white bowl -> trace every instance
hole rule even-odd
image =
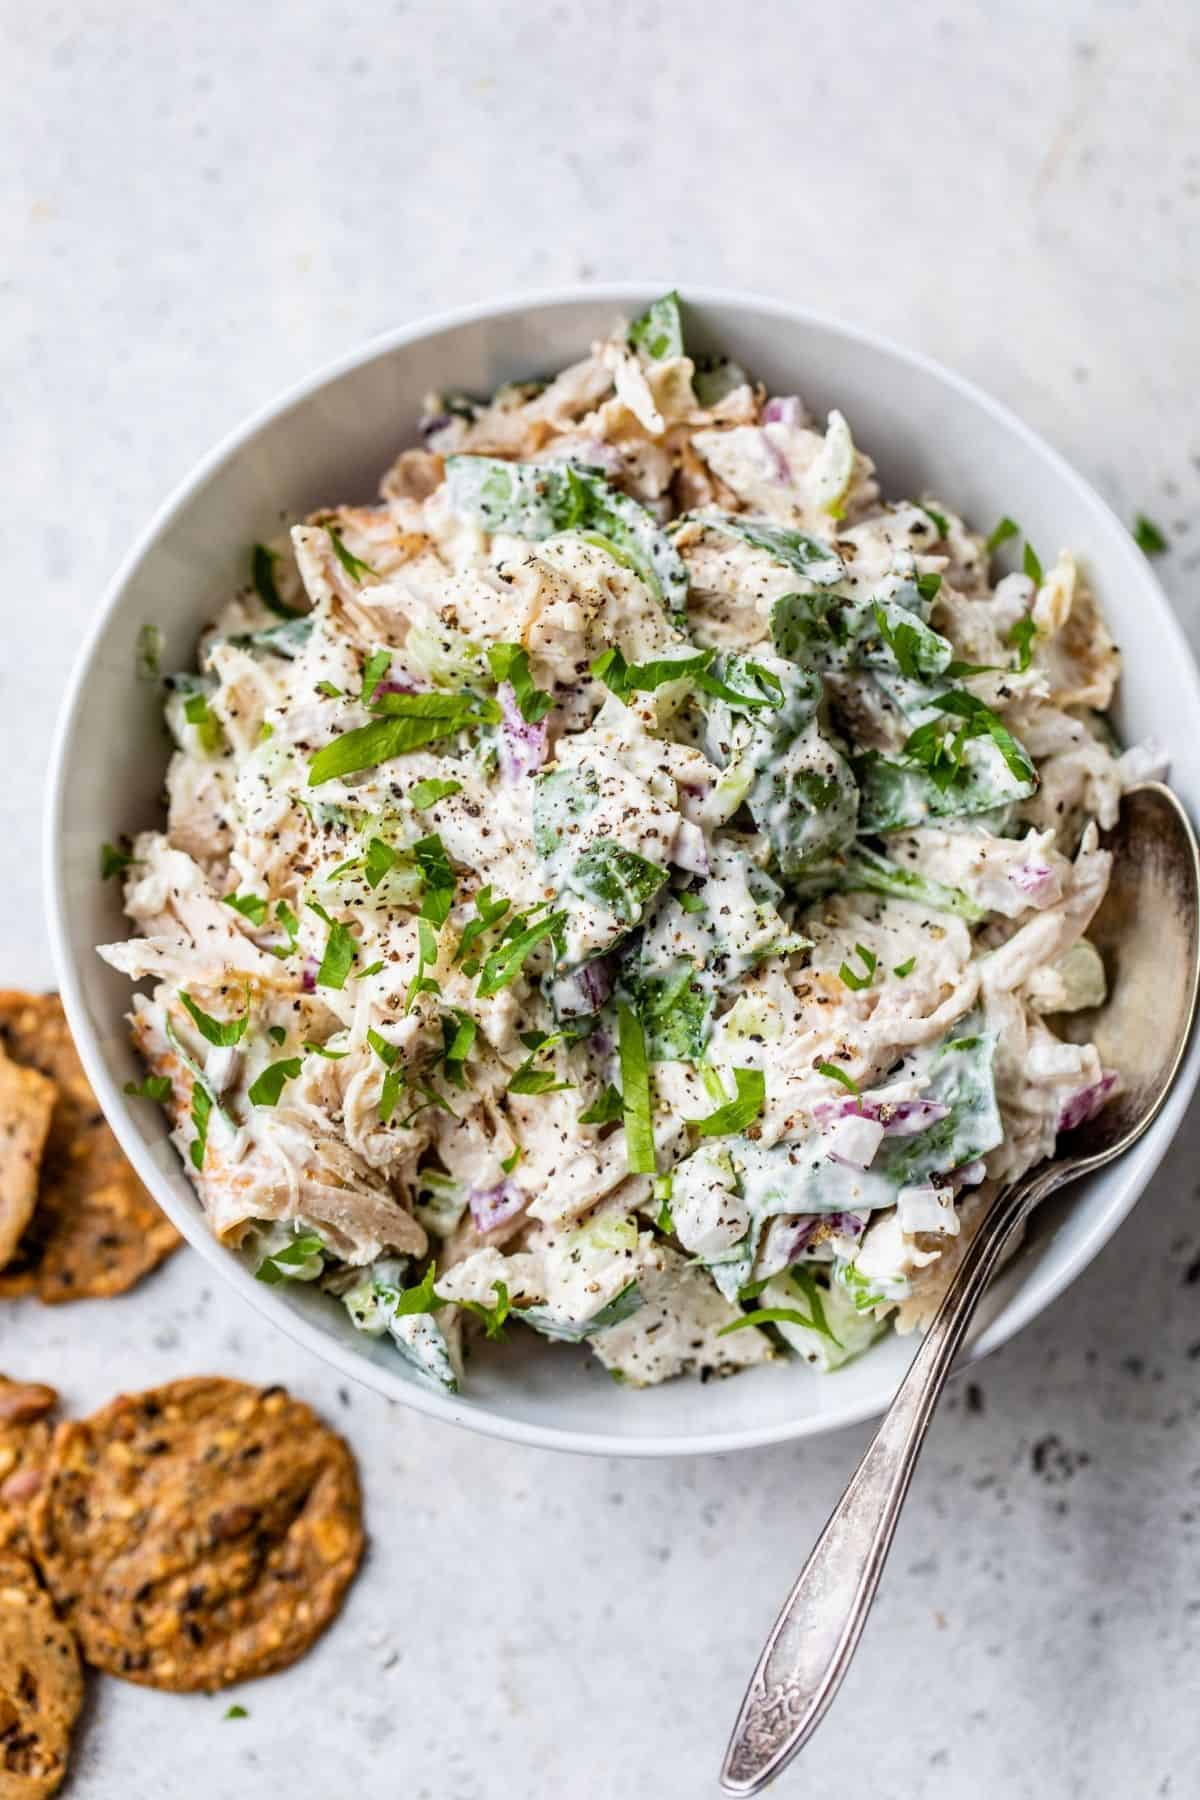
[[[451,1398],[423,1384],[388,1346],[355,1334],[339,1305],[307,1288],[257,1284],[245,1263],[212,1240],[157,1107],[125,1099],[122,1084],[138,1072],[126,1035],[130,985],[96,957],[94,944],[124,935],[118,884],[97,879],[99,843],[158,822],[166,750],[157,691],[135,679],[135,637],[146,620],[165,633],[164,669],[190,667],[199,630],[246,573],[248,545],[322,503],[369,498],[397,449],[413,441],[423,395],[442,386],[485,394],[504,380],[557,369],[668,284],[663,283],[528,296],[453,312],[390,334],[304,383],[222,442],[161,509],[112,582],[74,672],[58,732],[48,786],[46,862],[51,931],[66,1010],[100,1104],[143,1181],[191,1244],[270,1319],[348,1374],[416,1409],[485,1433],[559,1449],[654,1456],[722,1452],[815,1434],[873,1415],[885,1406],[912,1353],[912,1341],[889,1338],[847,1369],[823,1378],[799,1363],[782,1363],[704,1386],[689,1379],[640,1393],[614,1385],[587,1351],[547,1344],[526,1331],[471,1361],[467,1393]],[[1126,658],[1117,721],[1127,740],[1153,734],[1170,748],[1174,783],[1194,814],[1200,812],[1200,682],[1186,642],[1147,563],[1120,522],[1085,482],[1019,421],[968,383],[922,357],[787,304],[724,292],[687,292],[689,344],[729,353],[777,392],[799,391],[818,412],[838,405],[878,465],[885,495],[938,494],[979,527],[1012,514],[1046,555],[1066,545],[1080,554]],[[1200,1036],[1167,1104],[1152,1129],[1120,1163],[1043,1210],[1026,1246],[995,1285],[970,1354],[991,1351],[1047,1306],[1093,1258],[1140,1196],[1176,1131],[1200,1072]]]

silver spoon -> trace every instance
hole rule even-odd
[[[1071,1181],[1101,1168],[1130,1147],[1155,1118],[1180,1067],[1195,1014],[1200,963],[1200,860],[1195,835],[1179,800],[1159,783],[1145,783],[1125,795],[1118,824],[1102,841],[1115,852],[1110,887],[1087,933],[1104,959],[1111,989],[1104,1006],[1057,1021],[1068,1036],[1096,1043],[1103,1066],[1121,1071],[1120,1087],[1096,1118],[1060,1136],[1054,1159],[1035,1168],[998,1197],[979,1228],[874,1438],[811,1553],[764,1647],[730,1739],[720,1780],[726,1793],[744,1796],[760,1793],[812,1736],[839,1689],[861,1637],[929,1422],[975,1309],[1010,1240],[1042,1199]]]

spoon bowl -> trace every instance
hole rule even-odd
[[[1078,1176],[1095,1171],[1129,1149],[1157,1115],[1181,1066],[1195,1015],[1200,968],[1200,850],[1183,805],[1162,783],[1144,783],[1125,794],[1117,824],[1102,840],[1114,856],[1108,891],[1087,932],[1104,960],[1109,992],[1101,1006],[1055,1019],[1061,1035],[1096,1044],[1104,1069],[1119,1072],[1118,1084],[1096,1116],[1060,1134],[1053,1159],[1038,1165],[997,1197],[986,1213],[876,1434],[797,1580],[764,1648],[731,1736],[722,1772],[723,1790],[739,1797],[758,1793],[774,1779],[815,1732],[840,1687],[864,1628],[928,1425],[978,1303],[1012,1240],[1041,1200]]]

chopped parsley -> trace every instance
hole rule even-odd
[[[623,1096],[623,1110],[628,1168],[630,1173],[655,1175],[657,1167],[652,1121],[649,1066],[643,1025],[636,1012],[628,1004],[618,1003],[618,1046]]]
[[[462,963],[466,974],[472,975],[478,972],[478,963],[472,955],[472,951],[482,937],[505,917],[511,908],[511,902],[502,897],[494,897],[490,885],[480,888],[475,897],[475,914],[465,925],[454,955],[454,963]]]
[[[302,1062],[298,1056],[275,1061],[267,1066],[250,1086],[248,1096],[253,1105],[260,1106],[274,1106],[278,1104],[284,1084],[300,1075]]]
[[[482,998],[490,997],[512,982],[531,953],[547,939],[553,939],[566,922],[567,914],[562,910],[548,914],[534,923],[514,932],[489,953],[482,966],[476,993]]]
[[[204,1012],[184,989],[179,990],[179,997],[201,1034],[208,1043],[216,1047],[231,1047],[237,1045],[244,1036],[249,1019],[249,988],[246,992],[246,1011],[235,1020],[221,1021]]]
[[[684,912],[688,914],[700,914],[708,911],[707,903],[700,896],[686,889],[675,892],[675,897]]]
[[[268,1028],[267,1034],[273,1043],[280,1047],[286,1041],[287,1031],[281,1026],[277,1025],[273,1025]]]
[[[703,1118],[684,1120],[701,1135],[709,1137],[741,1134],[759,1117],[765,1104],[766,1090],[765,1076],[761,1070],[735,1068],[733,1072],[737,1097],[725,1102]]]
[[[922,599],[930,603],[938,596],[942,583],[942,577],[940,573],[926,573],[919,575],[916,579],[916,587]]]
[[[392,651],[381,649],[371,653],[364,666],[360,699],[365,703],[369,703],[373,697],[377,688],[387,673],[392,661]]]
[[[455,780],[442,779],[437,777],[428,777],[416,783],[408,792],[406,797],[410,805],[416,810],[425,810],[441,800],[461,791],[462,784]]]
[[[1170,547],[1169,541],[1162,529],[1143,513],[1137,513],[1132,531],[1134,539],[1139,548],[1149,557],[1156,556],[1167,552]]]
[[[519,644],[502,642],[488,647],[487,658],[493,676],[498,683],[508,683],[511,687],[522,718],[528,724],[539,723],[554,706],[553,695],[535,687],[530,670],[528,654]]]
[[[816,1065],[816,1072],[827,1078],[835,1081],[841,1085],[856,1098],[860,1097],[860,1090],[856,1081],[846,1072],[833,1063],[823,1060]]]
[[[384,840],[373,836],[369,841],[367,850],[363,863],[363,872],[369,887],[374,891],[390,871],[396,866],[398,859],[397,853]]]
[[[916,965],[916,957],[915,954],[893,968],[893,975],[899,978],[905,978],[912,972]]]
[[[1034,582],[1035,586],[1040,588],[1043,583],[1044,575],[1041,563],[1032,545],[1027,540],[1024,545],[1022,562],[1024,574]]]
[[[340,529],[332,525],[325,525],[326,530],[339,563],[356,585],[360,585],[365,574],[376,578],[376,571],[365,561],[354,554],[346,547]]]
[[[312,909],[329,928],[323,956],[315,978],[316,985],[338,990],[342,989],[357,955],[356,941],[346,924],[333,920],[323,906],[311,901]]]
[[[1016,673],[1028,671],[1032,658],[1034,643],[1039,633],[1031,612],[1015,622],[1006,635],[1005,642],[1017,651],[1017,656],[1014,668]]]
[[[511,1309],[508,1288],[502,1280],[496,1279],[493,1284],[495,1303],[490,1307],[480,1301],[466,1300],[458,1302],[461,1308],[479,1318],[484,1323],[487,1339],[492,1340],[502,1336],[505,1322]]]
[[[878,960],[875,954],[857,942],[854,947],[854,953],[861,961],[866,972],[862,976],[844,960],[839,969],[839,977],[845,985],[853,991],[860,991],[870,987],[876,970]]]
[[[280,555],[261,543],[255,543],[252,554],[252,578],[254,587],[260,599],[269,611],[284,619],[298,618],[304,615],[286,604],[280,596],[275,576],[275,565]]]
[[[419,1282],[406,1290],[399,1290],[394,1307],[395,1316],[407,1316],[436,1312],[448,1303],[434,1291],[436,1276],[436,1263],[431,1263]]]
[[[1020,527],[1012,518],[1006,515],[1001,518],[985,542],[985,551],[989,556],[993,553],[1002,545],[1013,537],[1020,535]]]
[[[919,503],[919,510],[923,511],[934,525],[939,537],[944,540],[949,537],[949,523],[945,515],[927,503]]]
[[[106,841],[100,848],[99,863],[101,879],[106,881],[114,876],[122,873],[129,867],[141,865],[141,859],[136,858],[130,853]]]
[[[223,903],[231,907],[257,927],[262,927],[266,920],[268,908],[267,900],[251,893],[244,894],[237,893],[223,896]]]
[[[229,1706],[223,1716],[223,1721],[243,1719],[250,1716],[246,1708],[235,1702]]]
[[[376,696],[371,705],[377,716],[367,724],[344,733],[316,753],[309,762],[308,785],[313,786],[374,767],[435,740],[484,723],[497,723],[500,711],[495,705],[476,696],[432,692]]]
[[[124,1084],[124,1093],[129,1096],[146,1098],[159,1103],[165,1102],[170,1096],[172,1091],[172,1083],[168,1077],[148,1075],[140,1083],[128,1082]]]
[[[325,1249],[324,1242],[316,1232],[308,1231],[299,1234],[288,1244],[281,1249],[265,1257],[255,1271],[256,1279],[268,1285],[275,1285],[292,1278],[316,1258],[323,1256]]]
[[[623,1096],[617,1088],[610,1083],[605,1088],[601,1095],[583,1112],[579,1114],[579,1123],[602,1125],[618,1121],[623,1118],[625,1109]]]
[[[213,1106],[212,1096],[202,1081],[194,1076],[191,1098],[191,1120],[196,1134],[189,1146],[189,1158],[196,1170],[200,1171],[203,1167],[206,1151],[209,1123]]]

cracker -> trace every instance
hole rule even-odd
[[[33,1566],[24,1558],[8,1551],[0,1553],[0,1800],[41,1800],[57,1791],[66,1773],[71,1731],[83,1701],[83,1678],[74,1636],[56,1616],[50,1597],[39,1584]]]
[[[59,1399],[55,1389],[40,1383],[19,1382],[0,1375],[0,1550],[14,1549],[29,1554],[26,1526],[30,1505],[40,1487],[54,1432],[50,1417]]]
[[[86,1661],[134,1682],[175,1691],[214,1689],[285,1667],[305,1652],[336,1614],[363,1552],[361,1506],[355,1463],[344,1441],[280,1387],[260,1389],[220,1377],[198,1377],[116,1400],[88,1419],[60,1426],[30,1524],[35,1553],[52,1593],[76,1632]]]
[[[53,1080],[59,1089],[44,1153],[36,1208],[16,1255],[0,1275],[0,1298],[32,1293],[48,1303],[121,1294],[161,1261],[180,1243],[179,1236],[140,1183],[109,1130],[81,1067],[58,996],[0,992],[0,1042],[13,1060]]]
[[[34,1069],[22,1067],[0,1052],[0,1268],[10,1261],[33,1214],[37,1194],[39,1170],[56,1097],[55,1084]]]

